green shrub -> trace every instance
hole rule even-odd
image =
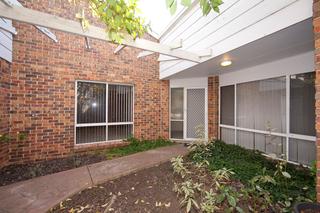
[[[154,140],[140,140],[132,137],[126,140],[130,143],[126,146],[113,148],[112,149],[104,150],[103,153],[107,158],[108,159],[112,159],[112,158],[124,156],[132,154],[139,152],[145,151],[156,148],[166,146],[173,145],[173,141],[167,140],[161,138]]]
[[[236,145],[230,145],[218,140],[217,141],[210,142],[206,148],[210,153],[204,153],[201,149],[193,151],[190,155],[193,161],[200,162],[206,159],[209,163],[208,169],[212,170],[223,169],[223,168],[232,169],[235,178],[240,180],[243,183],[248,185],[251,179],[261,174],[265,167],[265,175],[273,176],[277,170],[276,166],[278,161],[268,159],[262,155],[259,151],[248,150]],[[309,169],[287,163],[286,168],[286,172],[290,174],[291,178],[285,181],[279,181],[277,186],[271,186],[267,189],[270,193],[274,202],[282,201],[291,198],[294,200],[301,200],[303,197],[314,201],[316,197],[314,176],[311,173]]]

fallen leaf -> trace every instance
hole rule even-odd
[[[146,201],[142,200],[141,199],[141,203],[144,203]]]
[[[139,199],[135,201],[135,204],[138,204],[139,203]]]
[[[166,206],[167,208],[171,206],[171,202],[167,203],[167,205],[165,202],[164,206],[165,204],[165,208]]]
[[[120,191],[118,192],[118,196],[121,196],[122,195]]]

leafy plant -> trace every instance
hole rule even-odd
[[[200,7],[202,10],[203,15],[208,15],[212,10],[218,13],[220,12],[219,7],[219,6],[223,4],[223,1],[221,0],[200,0]],[[177,8],[178,0],[166,0],[166,5],[172,15],[176,12]],[[182,6],[189,7],[191,4],[191,0],[181,0],[180,2]]]
[[[190,173],[184,165],[183,162],[183,157],[181,156],[177,156],[179,157],[172,158],[171,161],[174,172],[175,173],[179,174],[182,178],[186,178],[184,177],[189,173]]]
[[[227,210],[227,212],[231,212],[236,211],[241,213],[244,211],[238,205],[239,199],[242,195],[238,192],[237,191],[234,187],[222,184],[221,183],[218,187],[217,203],[219,204],[225,201],[226,201],[229,207]]]
[[[205,195],[202,202],[200,204],[201,210],[206,213],[213,213],[217,210],[219,210],[219,208],[217,206],[217,199],[216,201],[217,194],[212,191],[214,190],[210,189],[210,191],[204,191]]]
[[[106,31],[108,35],[111,40],[118,43],[122,43],[122,41],[128,34],[131,38],[135,39],[142,36],[150,27],[144,23],[144,19],[139,16],[140,12],[137,5],[137,0],[128,0],[130,1],[122,0],[87,0],[89,4],[89,9],[93,17],[98,17],[106,26]],[[85,12],[87,8],[83,8],[81,12],[75,15],[81,22],[83,29],[87,30],[89,26],[89,20],[85,16]],[[69,2],[73,2],[75,4],[80,4],[81,0],[69,0]]]
[[[182,196],[180,203],[182,206],[186,206],[186,212],[190,212],[193,207],[197,209],[199,209],[199,206],[195,199],[195,193],[196,191],[201,192],[201,188],[202,184],[197,183],[193,183],[191,180],[187,180],[187,181],[181,183],[180,185],[176,184],[175,183],[174,191],[175,191],[180,195]]]
[[[231,176],[235,174],[232,170],[224,168],[221,169],[212,171],[212,175],[214,179],[215,183],[215,184],[218,188],[221,184],[222,183],[226,183],[224,182],[230,181],[231,177]]]

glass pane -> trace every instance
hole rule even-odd
[[[289,160],[292,161],[300,163],[306,165],[312,165],[312,162],[316,160],[316,147],[315,142],[311,141],[302,140],[296,139],[291,139],[290,137],[289,142]]]
[[[183,136],[183,121],[171,121],[171,138],[176,139],[181,139],[185,138]]]
[[[229,125],[234,126],[234,85],[230,85],[232,86],[227,86],[221,87],[221,124]]]
[[[237,126],[247,128],[261,130],[284,133],[286,132],[286,123],[285,125],[286,117],[286,81],[285,77],[279,77],[281,78],[276,78],[259,81],[244,83],[237,85]]]
[[[184,92],[183,88],[172,88],[171,91],[171,119],[176,120],[183,120],[184,113],[183,112],[183,104]]]
[[[132,125],[111,125],[113,126],[108,126],[108,140],[120,140],[130,138],[128,137],[132,136]]]
[[[222,128],[221,127],[220,132],[221,140],[228,144],[235,144],[235,131],[234,129]]]
[[[258,150],[267,154],[275,154],[276,156],[280,158],[284,158],[286,156],[284,156],[286,152],[286,139],[283,137],[273,136],[269,135],[250,132],[244,131],[239,131],[238,129],[237,134],[237,144],[247,149],[249,149]]]
[[[315,74],[313,71],[312,73],[308,73],[295,75],[291,76],[290,83],[290,132],[292,133],[306,135],[315,136],[315,81]]]
[[[108,122],[132,122],[133,120],[133,88],[132,86],[120,85],[109,85],[108,90]]]
[[[106,84],[97,83],[79,82],[77,84],[77,123],[101,123],[106,122]]]
[[[76,130],[76,143],[79,144],[97,142],[101,142],[106,141],[106,127],[104,126],[99,126],[95,127],[77,127]]]

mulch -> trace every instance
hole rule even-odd
[[[1,169],[0,170],[0,186],[4,186],[10,184],[20,181],[26,180],[37,177],[55,173],[68,170],[87,165],[107,160],[105,156],[101,154],[87,154],[83,155],[79,155],[68,157],[63,158],[44,161],[39,162],[20,165],[10,165]]]
[[[109,212],[121,213],[126,212],[161,212],[168,212],[172,213],[185,212],[180,207],[179,201],[176,194],[173,190],[174,182],[174,177],[172,168],[170,163],[165,163],[158,166],[143,170],[94,187],[90,187],[87,189],[62,202],[51,210],[48,212],[78,212],[82,210],[82,212],[102,212],[100,213]]]

